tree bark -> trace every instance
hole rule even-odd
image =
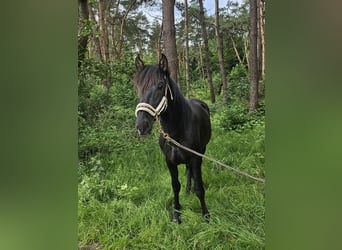
[[[220,29],[219,16],[219,1],[217,0],[215,0],[215,28],[216,40],[218,56],[220,68],[221,78],[221,84],[223,92],[222,99],[222,100],[224,104],[227,103],[227,82],[225,70],[224,65],[223,51],[222,36]]]
[[[190,80],[189,61],[189,43],[188,28],[189,24],[188,17],[188,1],[186,0],[184,0],[184,12],[185,22],[184,33],[185,39],[185,73],[186,81],[187,97],[190,97]]]
[[[163,23],[161,23],[160,30],[156,46],[157,58],[157,60],[158,62],[161,56],[161,43],[162,39],[163,27]]]
[[[105,17],[104,10],[105,12],[104,5],[104,0],[99,0],[98,3],[99,14],[99,18],[101,34],[101,38],[102,54],[104,55],[105,61],[109,61],[109,47],[108,43],[109,43],[108,39],[107,28],[105,22]]]
[[[257,1],[259,0],[250,0],[250,19],[249,32],[250,44],[249,63],[250,85],[250,91],[249,110],[252,111],[256,110],[258,107],[258,81],[259,83],[258,68],[257,47],[258,47],[257,34]]]
[[[260,81],[260,78],[262,74],[261,69],[262,71],[262,51],[261,34],[261,28],[260,23],[261,25],[260,12],[260,8],[261,0],[257,0],[257,49],[258,67],[258,81]]]
[[[102,56],[100,43],[99,39],[96,35],[97,31],[97,23],[94,16],[93,10],[92,8],[93,6],[90,2],[88,6],[89,8],[89,17],[93,24],[92,27],[92,37],[93,41],[99,61],[101,61],[103,60]]]
[[[215,94],[212,79],[212,74],[210,66],[210,59],[208,41],[206,28],[205,21],[203,4],[203,0],[199,0],[200,10],[200,19],[202,31],[203,41],[204,39],[205,53],[205,63],[207,74],[210,91],[211,102],[214,103],[215,103]]]
[[[236,43],[235,42],[232,36],[229,32],[228,30],[228,35],[232,43],[235,54],[240,64],[244,63],[243,62],[241,59],[241,58],[237,49]]]
[[[263,78],[265,74],[266,71],[265,66],[265,22],[264,24],[265,18],[265,0],[260,0],[260,9],[259,7],[260,15],[260,30],[261,48],[261,62],[262,60],[261,67],[261,74],[260,78]]]
[[[163,36],[164,40],[165,54],[168,60],[170,73],[170,77],[177,82],[179,89],[181,89],[181,85],[179,80],[178,77],[178,62],[176,44],[175,28],[174,19],[174,10],[175,0],[163,0],[162,2],[163,24]]]
[[[112,49],[112,59],[114,62],[117,51],[115,33],[115,28],[117,21],[117,20],[119,16],[119,10],[120,0],[117,0],[115,7],[115,12],[112,19],[111,26],[111,39],[112,45],[111,43]]]
[[[84,35],[83,32],[84,22],[89,19],[89,13],[87,0],[80,0],[78,1],[79,7],[79,15],[81,19],[80,21],[81,23],[81,28],[80,35],[78,41],[78,66],[80,66],[82,61],[84,60],[87,47],[88,39],[88,35]]]
[[[250,67],[249,60],[249,53],[248,49],[249,45],[249,34],[247,38],[244,36],[243,35],[244,51],[244,57],[242,61],[244,62],[245,58],[246,60],[248,69],[248,71]]]
[[[202,48],[202,44],[200,43],[198,47],[199,47],[199,69],[201,73],[201,78],[203,79],[205,78],[205,74],[203,64],[203,58],[202,53],[203,55]]]

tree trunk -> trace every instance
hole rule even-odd
[[[162,37],[163,27],[163,23],[161,23],[160,30],[157,43],[156,48],[157,56],[157,60],[158,62],[161,56],[161,43]]]
[[[92,10],[93,6],[92,3],[89,3],[88,8],[89,6],[89,17],[93,24],[92,27],[92,37],[93,41],[99,61],[101,61],[103,60],[102,56],[100,43],[99,39],[96,35],[97,31],[97,23],[94,16],[93,9]]]
[[[178,62],[176,44],[175,28],[174,21],[174,8],[175,0],[164,0],[162,1],[163,23],[163,36],[164,40],[165,54],[167,57],[169,63],[170,77],[177,82],[179,89],[181,89],[181,85],[179,80],[178,77]]]
[[[220,68],[221,78],[221,84],[223,91],[222,100],[224,104],[227,103],[227,82],[225,70],[224,65],[223,51],[222,36],[220,29],[219,16],[219,1],[217,0],[215,0],[215,28],[216,40],[218,56]]]
[[[126,10],[126,11],[122,19],[120,27],[120,33],[118,43],[116,47],[117,47],[117,57],[120,59],[122,55],[123,40],[123,36],[125,24],[127,19],[127,17],[129,13],[135,6],[137,2],[137,0],[133,0],[130,4]]]
[[[205,77],[204,69],[203,64],[202,48],[202,44],[200,43],[198,47],[199,47],[199,69],[201,73],[201,78],[204,79]]]
[[[184,29],[185,43],[185,71],[186,83],[187,93],[187,97],[190,97],[190,81],[189,62],[189,43],[188,28],[189,24],[188,19],[188,1],[186,0],[184,0],[184,7],[185,25]]]
[[[108,43],[109,43],[108,39],[107,28],[105,23],[104,4],[104,0],[99,0],[98,2],[99,16],[100,28],[101,32],[101,36],[102,54],[103,54],[106,61],[109,61],[109,48]]]
[[[232,43],[235,54],[240,64],[244,63],[243,62],[241,59],[241,58],[237,49],[236,43],[235,42],[232,36],[228,30],[228,35]]]
[[[260,78],[262,74],[261,69],[262,71],[262,51],[261,34],[261,30],[260,23],[261,25],[260,18],[260,8],[261,0],[257,0],[257,49],[258,67],[258,81],[260,81]]]
[[[257,38],[257,1],[259,0],[250,0],[250,19],[249,32],[250,44],[249,63],[250,85],[250,91],[249,110],[252,111],[256,110],[258,106],[258,83],[259,79],[258,74],[258,66],[257,49],[258,45]]]
[[[138,52],[141,57],[143,57],[143,51],[144,53],[143,46],[143,36],[140,30],[138,32],[138,42],[137,44],[138,48]]]
[[[81,22],[80,29],[80,33],[78,41],[78,66],[80,66],[85,57],[85,55],[87,47],[88,39],[88,35],[83,34],[83,32],[84,22],[89,19],[89,13],[87,0],[80,0],[78,1],[79,7],[79,15],[81,19],[80,22]]]
[[[213,103],[215,103],[215,94],[212,79],[212,74],[210,66],[210,59],[208,41],[206,28],[205,21],[203,4],[203,0],[199,0],[200,10],[200,19],[202,31],[203,41],[204,39],[205,53],[205,63],[207,74],[210,91],[211,101]]]
[[[250,67],[249,60],[249,53],[248,49],[249,45],[249,34],[248,37],[243,36],[244,50],[244,57],[242,61],[244,62],[245,58],[246,60],[248,69],[248,71]]]
[[[111,55],[113,62],[115,59],[115,57],[117,53],[116,41],[115,36],[115,28],[117,20],[119,16],[119,10],[120,0],[117,0],[115,7],[115,12],[112,19],[111,26],[112,24],[111,31],[111,39],[112,45],[111,43],[112,51],[112,55]]]
[[[263,78],[265,74],[265,36],[265,22],[264,24],[265,18],[265,0],[260,0],[260,10],[259,8],[260,14],[260,30],[261,48],[261,62],[262,60],[261,67],[261,76],[259,77]]]

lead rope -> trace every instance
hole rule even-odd
[[[205,155],[191,149],[181,144],[172,138],[164,131],[163,130],[160,121],[159,115],[157,115],[156,117],[155,115],[157,127],[159,132],[163,137],[164,139],[178,147],[183,149],[196,155],[202,157],[206,158],[206,159],[215,163],[226,168],[239,174],[244,176],[262,183],[265,183],[265,179],[255,177],[243,171],[236,169],[208,156]]]

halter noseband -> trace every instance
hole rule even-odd
[[[165,91],[165,93],[161,100],[156,108],[152,107],[150,104],[146,103],[138,103],[137,107],[136,105],[135,115],[137,118],[138,111],[144,111],[148,113],[153,117],[161,116],[159,115],[165,110],[166,110],[168,104],[167,95],[167,91],[169,90],[171,98],[172,101],[173,99],[173,97],[171,89],[169,85],[170,84],[166,84]]]

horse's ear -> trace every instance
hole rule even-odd
[[[140,58],[139,54],[138,54],[135,60],[135,65],[137,70],[139,71],[143,69],[144,68],[144,64],[142,60]]]
[[[165,55],[163,54],[162,53],[159,63],[159,68],[165,73],[169,73],[168,70],[168,61]]]

